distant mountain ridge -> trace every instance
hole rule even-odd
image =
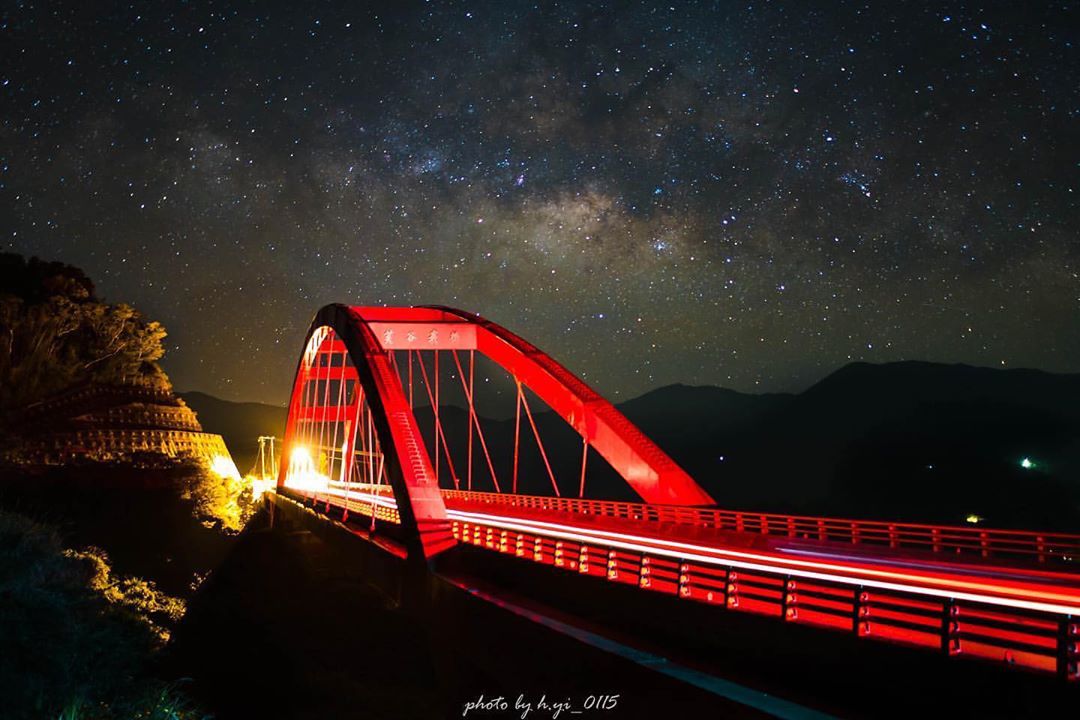
[[[720,506],[753,510],[958,523],[971,513],[986,517],[989,523],[1080,532],[1080,374],[1055,374],[1035,370],[1001,369],[911,361],[882,364],[854,363],[842,367],[800,394],[753,394],[709,386],[667,385],[616,406],[713,494]],[[230,403],[199,393],[182,394],[208,431],[222,434],[230,445],[243,440],[253,445],[257,434],[282,434],[286,409],[254,403]],[[548,412],[535,416],[558,478],[573,477],[580,458],[580,440]],[[592,489],[598,495],[631,498],[624,485],[594,453],[590,461]],[[521,473],[524,492],[541,492],[550,484],[537,453],[523,441]],[[512,442],[513,420],[484,420],[485,433],[492,448]],[[452,445],[468,431],[465,413],[446,410],[441,418]],[[430,435],[430,412],[421,408],[416,411],[422,432]],[[486,468],[474,471],[478,484],[488,483]]]
[[[223,400],[211,395],[196,391],[177,393],[197,415],[204,429],[209,427],[214,429],[205,431],[220,434],[224,439],[241,473],[246,473],[254,464],[258,451],[257,438],[261,435],[272,435],[280,438],[283,434],[287,411],[285,407],[252,402],[235,402]]]
[[[745,423],[703,437],[693,429],[710,421],[708,413],[687,413],[681,422],[675,412],[639,421],[641,429],[665,448],[725,506],[804,513],[903,519],[914,521],[961,522],[969,514],[984,515],[989,523],[1080,531],[1080,375],[919,362],[879,364],[855,363],[843,367],[800,394],[787,396],[754,396]],[[681,438],[682,448],[664,436]],[[1020,466],[1026,456],[1034,467]]]

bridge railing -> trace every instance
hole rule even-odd
[[[1080,626],[1076,615],[1030,602],[1023,591],[1010,602],[995,602],[991,596],[976,593],[924,592],[899,584],[809,572],[728,557],[682,557],[677,549],[631,543],[607,543],[604,535],[580,520],[590,515],[662,523],[650,530],[662,532],[691,521],[703,529],[741,520],[743,532],[796,533],[800,527],[824,527],[833,542],[847,536],[849,542],[885,544],[894,536],[899,543],[910,529],[920,544],[930,530],[961,532],[939,532],[941,553],[953,543],[963,552],[973,549],[970,529],[795,517],[753,513],[604,501],[443,490],[447,506],[451,512],[450,532],[458,542],[526,560],[725,609],[781,619],[785,622],[854,633],[857,637],[925,648],[956,657],[979,658],[1080,682]],[[387,485],[330,483],[324,488],[287,492],[329,514],[341,512],[344,520],[354,513],[399,522],[392,489]],[[545,518],[556,521],[566,513],[576,514],[577,527],[516,522]],[[648,529],[628,526],[625,538],[635,541],[634,532]],[[974,530],[977,535],[996,533],[1011,536],[1025,533]],[[893,536],[867,529],[896,529]]]
[[[806,540],[913,550],[967,557],[998,558],[1060,564],[1080,564],[1080,535],[1015,530],[786,515],[683,506],[652,505],[629,502],[448,490],[442,490],[448,505],[489,505],[528,511],[559,512],[578,515],[592,515],[653,523],[664,523]]]

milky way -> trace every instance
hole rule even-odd
[[[97,3],[8,3],[0,27],[0,248],[81,265],[107,300],[130,302],[170,328],[167,368],[176,384],[238,399],[284,402],[307,323],[321,304],[448,304],[479,312],[518,331],[615,399],[673,382],[718,384],[746,391],[799,390],[847,361],[913,359],[1080,372],[1080,215],[1080,60],[1076,53],[1078,11],[1072,3],[819,3],[520,3],[271,4],[217,2],[151,3],[113,8]]]

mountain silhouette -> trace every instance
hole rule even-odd
[[[282,438],[287,411],[285,407],[252,402],[235,402],[223,400],[208,394],[196,391],[178,394],[196,414],[204,428],[211,427],[216,429],[205,431],[219,434],[223,437],[240,472],[245,473],[253,467],[258,455],[258,437],[264,435]]]
[[[917,362],[851,363],[799,394],[748,394],[717,387],[668,385],[616,406],[692,475],[712,494],[719,505],[733,509],[960,524],[970,515],[979,515],[992,525],[1080,531],[1080,375]],[[254,457],[254,438],[259,434],[282,434],[285,408],[251,403],[229,403],[201,393],[182,394],[208,431],[222,434],[240,458]],[[533,400],[534,415],[562,494],[577,495],[582,442],[562,421]],[[550,494],[552,484],[526,422],[522,420],[518,492]],[[503,487],[511,482],[514,421],[483,419],[482,423],[496,473]],[[451,405],[440,410],[440,421],[454,453],[452,460],[463,488],[467,481],[467,412]],[[635,499],[625,484],[595,452],[589,453],[588,496]],[[487,463],[477,440],[473,448],[473,482],[475,489],[493,490]],[[415,415],[430,449],[433,445],[434,420],[428,407],[418,407]],[[247,455],[233,443],[247,443],[253,450]],[[445,477],[446,458],[440,449],[440,463]]]

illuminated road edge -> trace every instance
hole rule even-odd
[[[720,567],[732,567],[856,586],[871,587],[886,590],[1064,615],[1080,615],[1080,588],[1071,593],[1048,591],[1029,583],[998,584],[920,573],[907,573],[864,566],[784,558],[767,554],[724,549],[645,536],[599,530],[571,525],[447,508],[449,519],[574,541],[582,541],[680,560],[691,560]],[[363,511],[366,504],[396,509],[397,502],[389,497],[331,487],[318,493],[344,498],[350,511]]]

